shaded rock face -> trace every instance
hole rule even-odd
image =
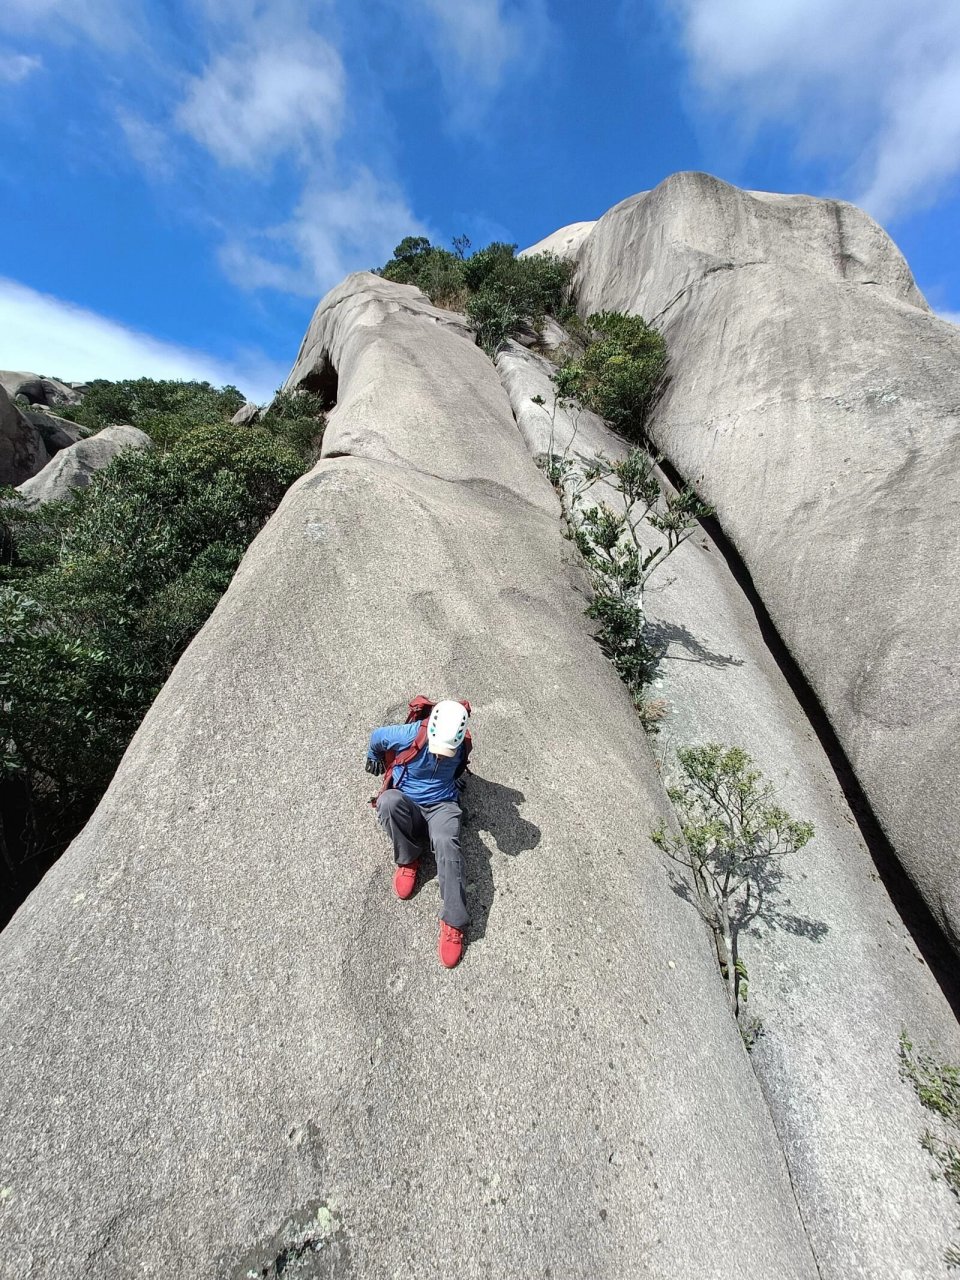
[[[824,708],[896,853],[955,944],[960,940],[960,862],[956,837],[960,822],[960,488],[960,330],[930,313],[895,245],[867,215],[842,202],[741,191],[702,174],[680,174],[605,213],[576,249],[578,297],[583,313],[612,308],[640,313],[663,330],[670,354],[670,383],[648,426],[655,442],[712,505],[744,560],[774,621]]]
[[[52,457],[56,453],[84,438],[83,429],[73,422],[35,408],[20,409],[24,417],[38,429],[48,454]]]
[[[583,624],[583,579],[559,530],[557,499],[528,456],[495,371],[456,318],[438,313],[416,290],[364,274],[351,277],[320,304],[288,388],[336,379],[338,394],[318,466],[292,488],[149,712],[94,818],[0,936],[4,1210],[0,1271],[41,1277],[277,1274],[293,1253],[337,1276],[594,1277],[702,1280],[705,1265],[745,1280],[817,1277],[771,1119],[727,1010],[713,955],[646,834],[667,803],[632,706]],[[472,921],[464,963],[451,974],[437,963],[434,883],[403,904],[391,896],[389,851],[366,802],[372,786],[360,767],[370,727],[396,719],[416,691],[472,698],[476,744],[464,844]]]
[[[911,1090],[899,1077],[898,1040],[904,1026],[944,1061],[960,1061],[960,1031],[952,1011],[888,897],[822,749],[764,640],[756,616],[715,544],[701,528],[671,558],[644,595],[650,642],[665,651],[651,695],[667,699],[668,712],[655,743],[668,766],[675,746],[714,741],[742,746],[779,790],[778,802],[816,825],[813,842],[783,863],[765,889],[765,903],[738,942],[751,979],[748,1009],[766,1028],[750,1055],[778,1130],[822,1280],[898,1280],[902,1276],[947,1277],[942,1251],[954,1234],[955,1202],[944,1184],[932,1181],[930,1161],[917,1140],[927,1122]],[[629,446],[592,413],[553,407],[552,365],[509,342],[497,354],[497,365],[524,439],[533,456],[564,455],[580,469],[600,451],[613,460],[625,456]],[[585,499],[622,509],[622,496],[598,484]],[[644,526],[649,548],[658,545],[658,535]],[[691,904],[691,929],[697,925],[697,909]]]
[[[0,485],[17,485],[37,473],[47,462],[49,456],[39,429],[22,414],[4,389],[0,385]]]
[[[22,396],[32,404],[51,406],[80,403],[85,384],[69,384],[33,373],[12,371],[0,371],[0,384],[10,397]]]
[[[115,425],[103,429],[90,437],[76,441],[63,448],[34,476],[17,487],[29,507],[66,497],[72,490],[88,486],[93,475],[106,466],[123,450],[129,448],[150,448],[153,442],[145,432],[128,425]]]

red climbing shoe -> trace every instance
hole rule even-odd
[[[393,883],[397,897],[402,900],[407,900],[412,896],[415,887],[418,863],[396,866]]]
[[[441,919],[439,933],[438,952],[441,963],[448,968],[453,968],[458,964],[462,956],[464,945],[464,935],[462,931],[447,924]]]

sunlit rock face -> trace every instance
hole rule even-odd
[[[865,213],[844,202],[740,191],[704,174],[682,173],[610,210],[565,251],[561,232],[549,238],[577,261],[576,285],[582,313],[612,308],[640,313],[664,332],[670,353],[669,382],[648,426],[654,441],[712,505],[744,560],[770,614],[824,708],[897,855],[955,944],[960,940],[960,663],[960,329],[931,313],[895,244]]]
[[[750,976],[744,1021],[758,1017],[765,1030],[752,1049],[751,1060],[777,1128],[822,1280],[944,1274],[943,1245],[953,1237],[956,1203],[945,1185],[932,1180],[930,1160],[917,1138],[923,1123],[914,1093],[900,1080],[899,1037],[905,1026],[917,1042],[936,1047],[943,1060],[960,1061],[960,1033],[954,1013],[887,893],[822,747],[767,643],[753,608],[720,548],[701,526],[652,577],[644,598],[648,642],[664,652],[646,696],[664,703],[655,749],[670,780],[677,781],[672,752],[675,746],[713,742],[742,746],[777,789],[778,803],[815,824],[813,841],[757,879],[738,934],[738,952]],[[555,404],[554,365],[513,341],[504,344],[495,359],[522,435],[533,457],[566,457],[568,505],[593,457],[626,458],[630,446],[595,415],[572,404]],[[600,500],[621,511],[624,497],[607,481],[588,489],[575,513]],[[645,552],[662,545],[662,535],[641,521]]]
[[[291,489],[151,709],[90,823],[0,936],[2,1273],[38,1277],[272,1276],[284,1271],[341,1277],[625,1277],[702,1280],[706,1270],[749,1280],[815,1280],[817,1271],[771,1116],[730,1014],[707,933],[647,835],[669,806],[632,704],[591,638],[582,613],[586,583],[560,527],[558,499],[527,453],[496,371],[458,317],[436,311],[416,290],[364,274],[350,277],[319,306],[288,387],[307,386],[333,403],[321,462]],[[372,787],[361,765],[370,728],[402,717],[406,699],[417,691],[471,698],[476,742],[464,840],[472,921],[464,963],[451,973],[437,963],[435,883],[402,904],[391,895],[389,851],[367,802]]]
[[[115,425],[104,428],[89,438],[81,439],[60,449],[50,461],[36,474],[17,487],[29,507],[65,498],[75,489],[87,487],[96,472],[107,466],[119,453],[128,448],[143,449],[151,447],[151,439],[146,433],[128,425]]]

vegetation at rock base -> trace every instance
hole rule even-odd
[[[680,835],[671,834],[662,822],[651,832],[654,843],[672,859],[692,871],[701,913],[713,932],[730,1004],[749,1048],[760,1033],[759,1023],[746,1019],[749,979],[739,949],[740,934],[757,922],[772,918],[771,902],[783,873],[778,868],[782,859],[802,848],[815,834],[811,823],[791,817],[775,800],[775,791],[742,748],[712,743],[676,751],[682,775],[679,784],[667,788],[679,819]]]
[[[586,346],[582,354],[565,360],[555,375],[558,394],[565,399],[574,399],[606,420],[616,431],[632,440],[641,441],[646,416],[663,382],[667,364],[666,344],[662,335],[641,317],[614,312],[601,312],[590,315],[578,330]]]
[[[0,748],[0,863],[5,864],[0,893],[0,914],[8,914],[90,815],[142,717],[177,660],[225,590],[245,550],[293,482],[314,462],[324,426],[317,400],[309,395],[279,395],[259,425],[237,427],[225,420],[243,399],[233,388],[145,380],[94,384],[91,402],[75,407],[74,416],[93,425],[119,418],[150,431],[160,448],[125,451],[73,496],[28,510],[14,490],[6,490],[0,509]]]
[[[928,1128],[921,1137],[921,1144],[931,1156],[937,1167],[934,1176],[946,1184],[956,1199],[960,1202],[960,1067],[939,1063],[932,1055],[916,1050],[905,1030],[901,1034],[899,1048],[901,1077],[912,1085],[921,1104],[936,1116],[937,1131]],[[951,1245],[943,1255],[949,1267],[960,1269],[960,1246]]]
[[[562,320],[573,312],[569,295],[574,265],[548,253],[517,258],[517,245],[495,242],[470,255],[467,237],[455,238],[453,252],[431,244],[426,237],[407,237],[396,247],[393,258],[378,271],[385,279],[416,285],[438,305],[464,311],[476,331],[478,341],[490,354],[504,338],[517,332],[526,321],[538,328],[548,312]]]

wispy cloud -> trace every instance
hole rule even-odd
[[[485,116],[497,91],[501,88],[507,75],[530,74],[536,70],[549,46],[553,29],[544,0],[440,0],[401,0],[406,10],[419,10],[425,19],[425,35],[439,73],[455,124],[460,127],[479,121]]]
[[[26,32],[38,34],[46,40],[57,43],[83,35],[104,46],[116,48],[129,40],[135,28],[134,10],[140,6],[121,0],[3,0],[0,10],[0,29],[19,33]]]
[[[955,325],[960,326],[960,312],[956,311],[938,311],[937,313],[942,319],[946,320]]]
[[[6,367],[32,371],[76,381],[100,377],[111,379],[145,377],[207,380],[215,384],[232,383],[257,402],[268,400],[284,378],[288,369],[254,352],[242,353],[237,361],[225,361],[198,350],[163,341],[57,297],[41,293],[15,281],[0,277],[0,331],[3,335],[2,358]]]
[[[0,83],[18,84],[44,65],[41,57],[21,54],[12,54],[0,48]]]
[[[193,78],[176,116],[177,123],[224,165],[251,169],[291,149],[305,157],[336,140],[341,128],[345,78],[339,54],[323,37],[304,29],[293,38],[266,25],[257,24],[245,33],[245,39],[213,58],[200,76]]]
[[[933,203],[960,169],[960,5],[937,0],[776,0],[665,0],[680,20],[682,36],[699,85],[750,128],[774,118],[794,130],[800,150],[830,156],[845,168],[848,193],[881,220]]]
[[[233,283],[245,289],[271,288],[310,296],[327,289],[349,272],[372,267],[387,259],[398,241],[408,234],[427,234],[427,230],[413,214],[400,188],[377,178],[369,169],[361,168],[349,184],[340,186],[307,185],[289,221],[259,233],[230,239],[220,253],[221,264]]]

